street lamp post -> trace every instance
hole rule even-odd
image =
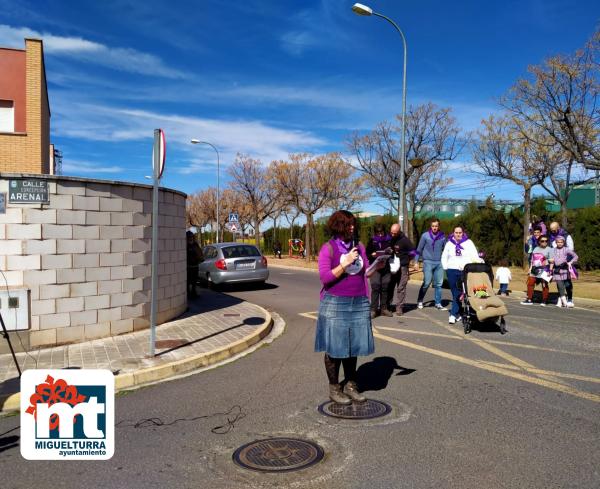
[[[407,61],[407,45],[405,37],[402,31],[399,27],[393,20],[386,16],[375,12],[369,7],[360,3],[356,3],[352,6],[352,10],[358,15],[369,16],[373,15],[384,19],[391,23],[401,36],[403,43],[404,54],[403,73],[402,101],[401,144],[400,186],[398,207],[399,221],[402,230],[404,230],[405,194],[405,170],[406,164],[405,141],[406,98],[406,83]]]
[[[216,204],[216,226],[217,224],[216,242],[218,243],[220,242],[219,237],[219,228],[220,200],[220,159],[219,152],[215,146],[211,143],[206,141],[201,141],[197,139],[191,139],[191,144],[205,144],[211,146],[215,151],[217,155],[217,181]]]

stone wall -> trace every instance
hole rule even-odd
[[[0,276],[0,289],[5,288],[5,279],[10,289],[27,288],[30,292],[30,325],[12,325],[10,316],[4,318],[8,328],[21,330],[19,336],[25,348],[60,344],[125,333],[149,327],[151,279],[152,187],[145,185],[55,176],[43,176],[49,182],[50,204],[7,204],[5,214],[0,214],[0,268],[6,277]],[[159,233],[158,324],[182,314],[187,306],[186,292],[185,193],[162,188],[159,193]],[[40,175],[0,174],[0,192],[8,192],[8,180],[15,178],[39,178]],[[20,347],[20,342],[13,339],[13,346]]]

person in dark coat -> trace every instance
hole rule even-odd
[[[390,259],[391,280],[389,286],[390,291],[389,296],[393,300],[393,292],[396,288],[396,296],[395,303],[397,316],[401,316],[403,312],[406,295],[406,289],[409,277],[409,266],[412,259],[415,255],[415,247],[411,240],[402,232],[399,224],[393,224],[390,229],[391,239],[390,244],[393,250],[394,259]]]
[[[282,257],[282,246],[280,241],[278,240],[276,240],[273,247],[275,257],[279,258],[280,260]]]
[[[371,293],[371,319],[375,318],[380,313],[384,316],[391,317],[393,314],[388,308],[392,298],[390,294],[389,285],[391,277],[389,263],[371,275],[370,279]],[[391,254],[392,251],[390,247],[391,241],[391,236],[385,232],[385,226],[379,223],[374,226],[374,233],[367,244],[366,251],[369,262],[373,263],[379,254],[387,252]]]
[[[188,298],[194,298],[197,296],[196,287],[197,278],[198,278],[199,263],[203,261],[203,253],[195,238],[193,231],[186,231],[187,251],[187,286]]]

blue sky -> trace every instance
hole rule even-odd
[[[290,152],[346,151],[344,140],[354,131],[370,131],[379,121],[392,120],[401,110],[402,42],[392,26],[377,17],[360,17],[351,12],[352,1],[339,0],[151,1],[56,1],[45,3],[27,0],[0,0],[0,46],[24,48],[24,37],[43,38],[51,108],[51,139],[63,153],[63,174],[143,182],[150,171],[153,128],[164,128],[167,141],[167,162],[162,184],[189,193],[216,183],[216,157],[210,146],[189,144],[191,137],[209,141],[221,150],[221,182],[227,179],[226,167],[239,151],[268,163],[274,159],[285,159]],[[553,54],[573,52],[591,36],[600,19],[600,4],[596,1],[542,0],[502,1],[424,1],[379,0],[362,2],[395,20],[403,30],[408,44],[408,105],[429,102],[452,107],[463,129],[476,129],[481,119],[498,110],[496,100],[532,65]],[[454,184],[445,194],[465,197],[487,195],[493,191],[497,198],[519,198],[514,186],[504,183],[481,186],[481,177],[470,172],[466,153],[453,164]]]

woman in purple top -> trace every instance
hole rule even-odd
[[[369,263],[364,246],[353,239],[356,220],[353,214],[344,210],[338,210],[330,217],[327,225],[334,237],[322,246],[318,260],[320,278],[323,285],[320,296],[320,303],[316,331],[315,352],[325,352],[325,367],[329,382],[330,399],[335,403],[350,404],[354,401],[363,402],[367,399],[359,393],[356,378],[357,356],[364,356],[374,353],[374,342],[371,327],[368,281],[366,271]],[[340,367],[343,363],[345,383],[343,390],[338,380]]]

